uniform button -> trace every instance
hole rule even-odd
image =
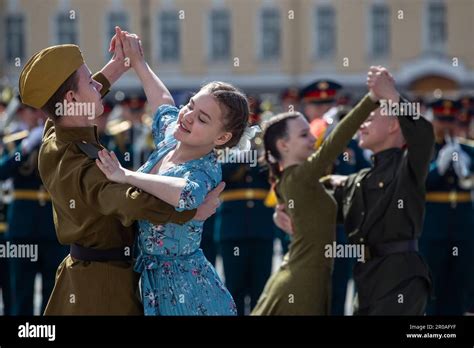
[[[378,188],[383,188],[384,187],[384,183],[383,182],[379,182],[378,186],[380,187]]]
[[[83,140],[82,139],[82,143],[87,144],[87,142]]]
[[[253,178],[251,176],[247,175],[246,178],[245,177],[247,183],[251,183],[253,180]]]
[[[365,212],[361,212],[361,216],[364,216],[365,214]]]
[[[249,208],[253,208],[255,204],[254,201],[247,201],[247,207]]]
[[[360,183],[358,183],[360,182],[356,183],[356,187],[360,187]]]
[[[360,242],[364,242],[364,238],[360,238],[359,240]]]

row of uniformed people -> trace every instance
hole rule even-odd
[[[427,192],[426,199],[426,210],[424,228],[420,241],[421,251],[427,261],[432,273],[434,289],[432,298],[427,309],[427,315],[462,315],[469,311],[474,313],[474,205],[473,201],[474,189],[474,141],[469,138],[470,127],[474,113],[474,97],[465,97],[460,100],[439,99],[431,103],[431,107],[436,140],[433,158],[431,163],[426,185]]]
[[[10,280],[8,262],[7,258],[0,258],[0,285],[1,295],[0,300],[3,305],[3,314],[10,314]],[[7,228],[7,211],[8,207],[7,202],[5,202],[3,198],[9,190],[7,188],[7,182],[0,181],[0,245],[5,245],[5,236]],[[5,149],[2,139],[3,138],[3,124],[5,120],[5,111],[8,104],[4,98],[0,98],[0,122],[2,126],[0,129],[0,158],[4,155]]]

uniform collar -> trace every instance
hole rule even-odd
[[[399,154],[403,152],[403,149],[395,147],[396,148],[391,148],[381,151],[377,153],[372,156],[372,160],[375,167],[376,166],[380,164],[386,160],[392,158],[393,155]]]
[[[85,127],[64,127],[56,124],[54,125],[57,139],[64,142],[72,142],[79,141],[99,144],[98,130],[96,125],[93,125]],[[49,123],[53,121],[48,120]]]

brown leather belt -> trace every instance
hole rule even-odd
[[[98,249],[88,248],[75,244],[71,244],[70,247],[70,254],[72,258],[82,261],[94,261],[98,262],[115,261],[132,261],[131,251],[132,253],[132,246],[127,246],[122,248],[106,249],[102,250]],[[128,247],[128,256],[126,251]]]

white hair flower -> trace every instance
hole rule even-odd
[[[247,126],[242,135],[238,143],[234,148],[240,151],[249,151],[251,148],[251,141],[256,135],[256,134],[261,132],[262,131],[260,127],[256,125],[249,127]]]

